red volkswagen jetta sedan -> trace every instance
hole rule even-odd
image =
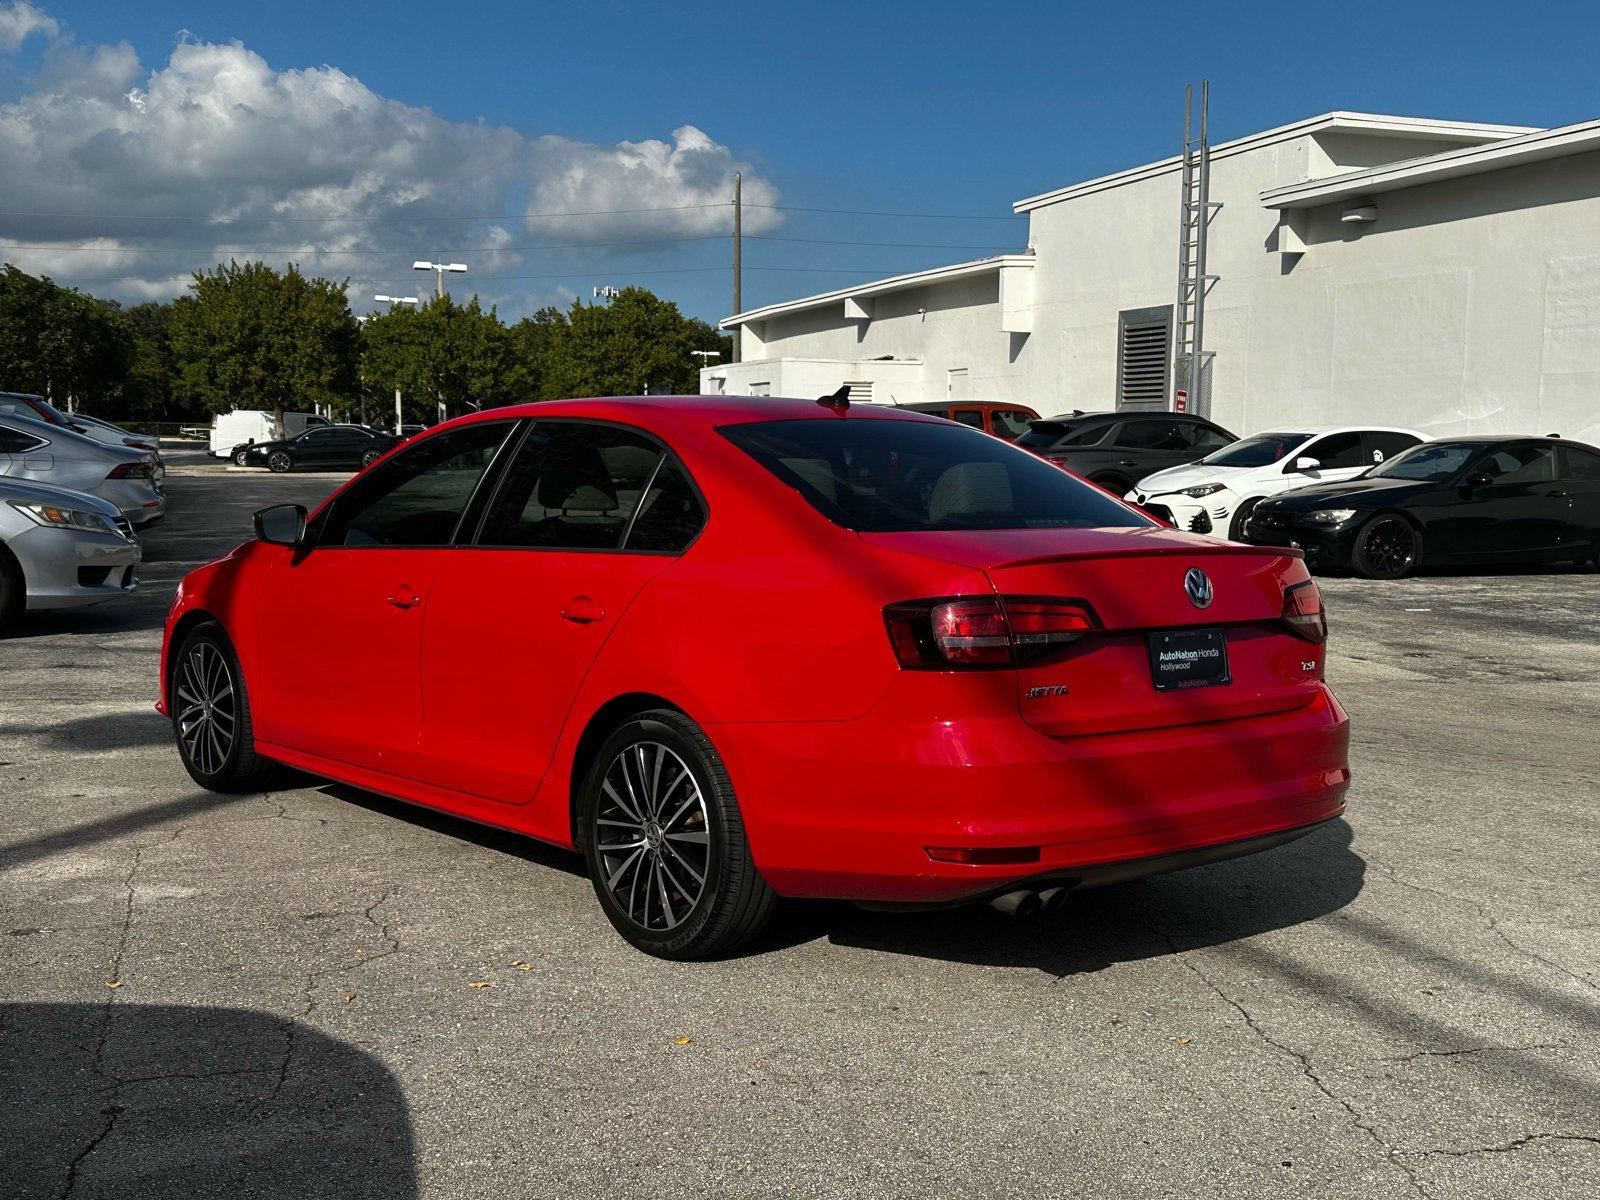
[[[496,409],[447,423],[389,453],[312,512],[285,504],[256,513],[256,539],[184,579],[166,624],[161,698],[189,774],[211,790],[260,789],[279,763],[583,851],[603,911],[622,935],[647,953],[682,959],[724,952],[755,935],[780,896],[844,898],[889,907],[988,901],[1013,912],[1056,904],[1068,891],[1281,845],[1340,814],[1347,785],[1348,719],[1323,681],[1324,612],[1297,550],[1231,544],[1173,531],[1026,452],[966,427],[903,410],[829,402],[700,396],[581,400]]]

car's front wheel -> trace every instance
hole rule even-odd
[[[373,449],[364,452],[361,458],[361,466],[363,469],[370,466],[374,462],[381,458],[384,452],[380,450]]]
[[[769,920],[777,899],[756,868],[746,837],[736,796],[720,756],[706,734],[681,712],[655,709],[629,719],[609,735],[595,757],[579,796],[580,834],[593,885],[606,916],[627,941],[647,954],[670,959],[695,959],[725,953],[754,937]]]
[[[191,629],[181,644],[170,671],[168,703],[182,762],[193,780],[209,790],[219,792],[241,792],[265,789],[280,770],[277,764],[256,754],[248,695],[237,657],[220,624],[210,620]]]
[[[1358,532],[1353,549],[1351,565],[1358,574],[1370,579],[1398,579],[1409,575],[1417,566],[1422,552],[1421,535],[1409,521],[1399,515],[1385,514],[1372,519]]]
[[[290,470],[293,464],[291,457],[286,451],[273,451],[268,457],[267,461],[268,469],[275,473],[284,473]]]
[[[1235,542],[1243,542],[1244,525],[1248,520],[1254,509],[1260,501],[1259,496],[1242,501],[1230,520],[1228,539]]]

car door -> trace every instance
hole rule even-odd
[[[1362,433],[1368,469],[1381,464],[1391,458],[1420,443],[1423,439],[1415,435],[1398,431],[1386,430],[1367,430]]]
[[[1291,480],[1290,487],[1304,486],[1310,483],[1346,481],[1355,477],[1373,465],[1370,453],[1359,430],[1324,435],[1313,440],[1290,456],[1286,464],[1287,478]],[[1295,471],[1295,463],[1304,458],[1316,459],[1317,465],[1309,470]]]
[[[506,805],[527,804],[538,790],[579,687],[593,660],[641,588],[674,560],[703,524],[704,507],[680,463],[654,437],[611,422],[553,421],[535,421],[499,481],[473,543],[452,553],[435,582],[433,602],[424,624],[422,776],[429,783]]]
[[[414,778],[421,717],[419,670],[423,624],[429,612],[431,585],[473,494],[515,421],[473,422],[420,441],[376,470],[359,476],[312,522],[310,551],[284,551],[284,560],[267,573],[259,604],[257,661],[247,667],[259,675],[265,692],[257,723],[261,739],[340,762],[397,776]],[[482,613],[473,618],[473,628],[483,629]]]
[[[1456,554],[1479,560],[1540,558],[1560,549],[1567,524],[1566,496],[1556,479],[1555,446],[1546,443],[1514,442],[1495,447],[1467,469],[1452,516]]]
[[[1195,458],[1185,422],[1167,416],[1151,416],[1125,419],[1110,441],[1116,453],[1112,458],[1111,469],[1133,484],[1153,473],[1190,462]]]
[[[1560,448],[1558,456],[1558,479],[1566,506],[1566,527],[1564,541],[1575,547],[1584,548],[1592,555],[1600,547],[1600,455],[1587,448],[1568,445]]]
[[[333,428],[317,427],[305,431],[292,442],[291,449],[297,465],[306,467],[325,468],[341,465],[345,444],[342,431]]]

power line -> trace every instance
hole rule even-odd
[[[0,242],[0,251],[18,250],[75,252],[264,255],[299,254],[315,257],[341,256],[358,257],[385,254],[412,255],[418,247],[381,247],[353,250],[324,249],[313,246],[263,247],[215,246],[109,246],[65,243],[27,244]],[[590,242],[511,244],[494,246],[452,247],[452,254],[513,252],[541,250],[660,246],[696,242],[726,240],[728,233],[716,234]],[[970,244],[916,243],[808,238],[745,234],[747,240],[803,244],[921,249],[998,250],[1005,248],[997,243]]]
[[[1017,214],[998,216],[921,212],[854,210],[783,205],[766,205],[747,203],[744,207],[769,209],[779,211],[823,213],[847,215],[914,218],[953,220],[1022,221],[1028,220],[1026,215]]]
[[[86,213],[7,211],[0,210],[0,217],[50,218],[64,220],[186,221],[213,224],[288,221],[323,223],[333,221],[367,222],[372,221],[453,221],[508,220],[617,215],[730,208],[730,201],[712,203],[603,210],[538,211],[492,214],[444,214],[432,215],[403,212],[368,215],[352,215],[291,216],[279,214],[257,216],[222,216],[119,213]]]

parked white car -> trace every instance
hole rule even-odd
[[[1140,480],[1124,498],[1181,529],[1239,540],[1245,519],[1261,499],[1313,484],[1348,480],[1427,438],[1419,432],[1400,428],[1361,426],[1269,430],[1243,438],[1191,464],[1161,471]]]

